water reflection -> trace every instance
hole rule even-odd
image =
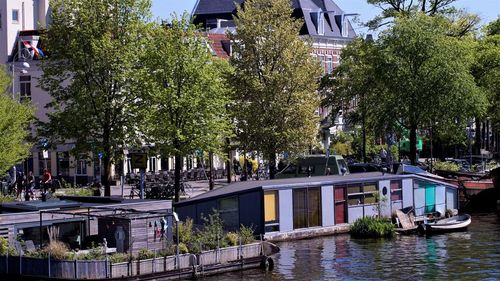
[[[279,244],[282,252],[274,257],[276,266],[273,272],[265,273],[260,270],[254,270],[215,276],[205,280],[458,280],[500,280],[500,219],[495,215],[487,215],[475,214],[473,218],[473,222],[467,232],[452,233],[428,237],[414,236],[399,236],[391,240],[371,240],[353,239],[348,235],[341,235],[289,242]]]

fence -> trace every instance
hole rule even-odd
[[[258,257],[262,255],[262,242],[245,245],[225,248],[215,250],[205,251],[197,255],[191,254],[185,254],[177,256],[171,256],[142,260],[136,260],[120,263],[112,263],[108,261],[85,261],[79,260],[67,261],[53,260],[49,258],[43,259],[20,256],[0,256],[0,274],[6,274],[23,276],[44,277],[66,279],[100,279],[135,276],[186,269],[193,269],[198,266],[207,266],[239,261],[245,259]]]

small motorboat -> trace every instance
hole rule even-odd
[[[423,224],[419,230],[420,232],[424,232],[427,234],[431,234],[449,232],[462,231],[467,229],[471,222],[471,216],[467,214],[463,214],[465,215],[460,215],[447,218],[428,223]]]

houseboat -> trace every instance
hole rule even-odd
[[[405,175],[384,174],[377,172],[372,173],[355,174],[302,178],[295,178],[261,181],[238,182],[175,204],[175,209],[182,219],[192,218],[195,224],[202,224],[204,217],[215,211],[219,213],[227,229],[236,229],[241,225],[252,227],[259,234],[272,241],[310,237],[348,231],[349,225],[359,218],[366,216],[390,217],[397,209],[412,208],[416,216],[438,212],[443,215],[449,209],[459,209],[457,187],[451,184],[413,174]]]

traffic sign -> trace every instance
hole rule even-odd
[[[147,159],[148,161],[147,154],[145,153],[133,153],[129,156],[131,156],[131,168],[134,169],[146,169],[147,167]]]

